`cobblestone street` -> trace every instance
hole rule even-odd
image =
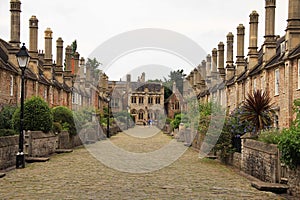
[[[236,172],[214,160],[199,159],[198,154],[195,150],[189,149],[177,160],[170,165],[159,170],[147,173],[126,173],[115,170],[104,165],[88,152],[87,148],[81,147],[68,154],[60,154],[51,156],[50,161],[43,163],[37,163],[27,164],[25,169],[14,170],[7,172],[5,177],[0,180],[0,199],[240,199],[257,199],[261,200],[266,199],[281,199],[277,195],[270,193],[258,191],[250,186],[250,181],[236,173]],[[137,153],[154,151],[171,141],[170,137],[161,133],[148,138],[142,138],[132,137],[124,133],[120,133],[109,140],[115,145],[126,150]],[[108,142],[108,140],[97,142],[99,143]],[[143,129],[147,130],[147,126]],[[139,131],[143,131],[141,127]]]

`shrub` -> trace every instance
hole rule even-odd
[[[294,126],[289,129],[286,129],[282,131],[282,134],[279,139],[278,148],[280,149],[282,154],[281,159],[283,162],[291,168],[293,169],[296,168],[297,165],[300,165],[300,128]]]
[[[39,131],[48,132],[51,130],[52,126],[52,116],[51,111],[49,107],[45,101],[42,98],[38,97],[33,97],[30,99],[25,101],[24,106],[24,125],[23,123],[24,130]],[[19,131],[20,125],[20,108],[18,108],[15,112],[13,116],[13,126],[15,130]]]
[[[13,128],[13,124],[12,121],[13,115],[16,109],[16,107],[12,106],[5,106],[1,112],[0,113],[0,129],[11,129]]]
[[[258,140],[269,144],[278,144],[281,134],[282,133],[278,130],[277,129],[273,130],[267,130],[261,131],[258,137]]]
[[[298,99],[294,101],[295,110],[296,114],[296,119],[294,120],[292,125],[290,129],[284,129],[281,134],[279,138],[278,148],[280,149],[282,154],[281,159],[283,162],[291,168],[295,168],[299,165],[300,165],[300,118],[300,100]]]
[[[61,124],[58,122],[53,122],[52,132],[56,133],[60,133],[62,130],[63,129]]]
[[[59,106],[52,109],[53,117],[53,121],[58,123],[61,125],[62,129],[67,131],[72,135],[76,135],[76,129],[75,125],[72,111],[66,107],[62,106]]]
[[[11,129],[0,129],[0,137],[8,136],[17,135],[18,134],[15,130]]]
[[[188,124],[186,123],[188,123],[188,119],[186,115],[182,113],[178,114],[175,116],[175,118],[171,123],[172,128],[177,129],[179,127],[180,123]]]

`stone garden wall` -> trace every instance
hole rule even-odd
[[[242,147],[241,164],[241,168],[244,172],[265,182],[276,183],[280,182],[280,162],[278,153],[279,153],[277,146],[268,144],[258,141],[250,139],[242,139]]]
[[[0,137],[0,169],[4,169],[15,165],[16,163],[16,154],[18,151],[19,137],[17,136],[9,136],[5,137]]]
[[[51,133],[45,133],[38,131],[27,131],[25,135],[25,153],[27,153],[29,157],[42,157],[47,156],[54,153],[58,146],[58,138],[55,134]]]
[[[293,170],[289,169],[288,172],[288,182],[289,188],[288,192],[289,194],[300,198],[300,166],[298,166],[297,169]]]

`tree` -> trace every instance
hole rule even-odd
[[[71,48],[72,46],[72,55],[74,55],[77,49],[77,42],[75,39],[72,43]]]
[[[95,58],[91,59],[92,58],[87,58],[87,60],[86,65],[91,67],[92,71],[94,72],[93,76],[95,77],[98,82],[99,78],[100,69],[97,68],[101,65],[103,64],[101,63]]]
[[[184,70],[182,68],[181,70],[173,71],[172,70],[168,76],[168,79],[164,77],[164,84],[163,84],[165,88],[165,99],[167,99],[172,93],[172,89],[174,81],[176,84],[176,86],[180,93],[183,94],[183,81],[186,76],[186,74],[184,74]],[[174,90],[173,92],[175,92]]]
[[[262,92],[261,90],[257,90],[252,93],[248,93],[247,97],[243,106],[242,107],[243,112],[241,114],[241,120],[244,121],[248,121],[253,124],[255,128],[254,133],[256,134],[261,130],[268,127],[272,124],[272,115],[274,112],[272,109],[273,104],[271,103],[271,99],[268,92]]]

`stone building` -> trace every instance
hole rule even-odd
[[[138,78],[138,81],[131,81],[131,75],[128,74],[126,77],[126,81],[110,82],[111,98],[110,105],[113,113],[117,113],[123,111],[131,112],[130,113],[133,117],[134,122],[138,125],[142,125],[150,120],[156,122],[165,115],[164,108],[164,89],[161,83],[145,82],[145,73],[141,73],[143,74]]]
[[[92,107],[99,110],[103,109],[104,100],[106,96],[107,84],[103,83],[108,80],[106,74],[100,73],[99,77],[95,77],[91,69],[87,65],[86,67],[84,58],[79,59],[80,55],[77,51],[72,52],[71,46],[67,46],[65,50],[65,60],[63,57],[63,41],[60,36],[56,42],[56,64],[53,59],[52,50],[53,31],[48,27],[44,32],[44,45],[45,51],[38,50],[38,25],[39,21],[36,16],[32,16],[29,20],[29,43],[28,51],[30,55],[30,61],[28,67],[25,72],[25,99],[35,96],[40,96],[52,107],[62,105],[77,110],[84,107]],[[21,72],[18,66],[16,54],[20,49],[20,22],[21,4],[20,0],[10,0],[11,24],[11,33],[9,42],[0,39],[0,108],[6,105],[18,105],[20,100],[20,94]]]
[[[275,18],[276,0],[265,0],[265,29],[264,42],[260,48],[258,48],[258,27],[259,15],[255,10],[250,14],[249,31],[249,44],[247,58],[244,53],[245,27],[243,24],[238,25],[236,33],[237,43],[236,61],[234,63],[233,54],[233,50],[234,36],[231,31],[227,36],[227,56],[226,65],[224,69],[224,45],[222,42],[218,45],[218,49],[214,48],[212,51],[212,58],[209,54],[199,67],[190,73],[187,80],[197,93],[199,101],[215,101],[227,107],[230,112],[243,103],[248,93],[260,89],[269,93],[275,105],[274,108],[275,112],[274,121],[274,127],[289,127],[294,117],[293,112],[293,101],[300,97],[300,0],[289,0],[288,15],[286,34],[281,37],[275,34]]]
[[[165,101],[165,106],[166,116],[171,119],[174,119],[175,115],[182,112],[186,111],[187,107],[187,103],[185,98],[183,98],[182,94],[181,94],[176,85],[176,81],[175,83],[174,81],[172,89],[172,93]]]

